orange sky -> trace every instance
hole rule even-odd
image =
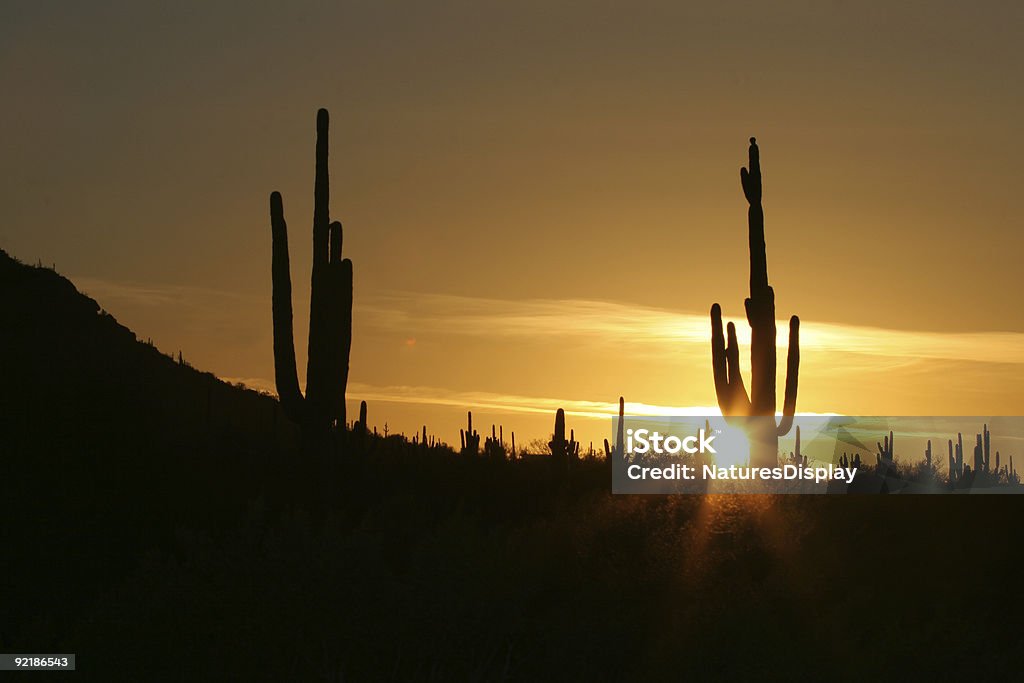
[[[125,2],[63,7],[6,6],[0,11],[1,167],[0,246],[26,261],[53,263],[137,333],[217,374],[261,386],[272,378],[268,193],[280,189],[288,207],[298,351],[305,349],[315,110],[331,109],[332,216],[343,221],[357,288],[350,399],[371,398],[371,422],[409,433],[425,422],[447,441],[456,441],[464,407],[533,439],[549,429],[554,405],[582,414],[600,414],[620,396],[649,406],[714,406],[706,312],[715,300],[739,321],[747,279],[745,206],[737,177],[749,135],[757,135],[762,151],[769,267],[782,321],[795,312],[803,319],[803,362],[798,410],[858,414],[1024,414],[1024,309],[1015,303],[1024,235],[1017,205],[1022,183],[1018,35],[1024,12],[1018,4],[861,5],[641,2],[359,3],[228,10],[197,3],[156,10]],[[600,440],[607,426],[575,417],[584,439]]]

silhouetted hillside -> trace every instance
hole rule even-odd
[[[27,266],[0,250],[0,287],[5,305],[0,333],[3,390],[0,394],[0,451],[3,461],[5,547],[19,549],[2,555],[0,572],[9,583],[1,629],[10,629],[53,608],[62,613],[95,598],[95,590],[124,571],[144,548],[161,545],[178,522],[230,516],[260,488],[254,465],[287,451],[295,441],[293,427],[279,415],[275,399],[232,386],[170,358],[137,337],[63,276],[47,268]]]
[[[3,407],[10,447],[28,453],[44,444],[78,449],[89,444],[91,436],[102,439],[105,447],[118,451],[126,449],[187,450],[206,448],[217,453],[222,446],[256,455],[288,446],[294,439],[292,425],[279,416],[275,399],[226,384],[209,373],[200,372],[144,343],[90,298],[77,291],[71,282],[49,268],[26,266],[0,250],[0,284],[5,300],[2,352],[5,361]],[[120,444],[109,441],[115,433]]]

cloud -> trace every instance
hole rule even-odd
[[[635,346],[638,353],[708,354],[711,327],[707,313],[681,312],[633,304],[577,299],[506,300],[424,293],[378,292],[356,298],[356,324],[368,329],[400,334],[405,345],[414,346],[417,338],[430,334],[535,340],[566,336],[596,346]],[[830,352],[874,357],[875,364],[884,356],[893,365],[909,365],[924,359],[995,363],[1024,364],[1024,333],[994,331],[962,332],[909,331],[803,320],[801,326],[801,349],[817,361]],[[126,283],[84,277],[76,278],[81,290],[103,303],[131,303],[146,307],[189,308],[210,311],[236,309],[240,304],[257,305],[254,297],[221,290],[187,286]],[[734,317],[741,346],[750,344],[750,331],[742,317]],[[777,322],[780,352],[788,345],[788,321]]]
[[[242,300],[253,300],[248,297],[229,291],[182,285],[149,284],[113,281],[96,278],[75,276],[73,279],[79,291],[95,299],[102,305],[108,301],[133,304],[151,307],[175,307],[210,308],[220,305],[232,305]]]
[[[357,399],[371,402],[458,407],[462,409],[475,409],[507,414],[528,413],[549,415],[562,407],[567,415],[581,418],[604,419],[618,414],[618,403],[553,397],[524,396],[491,392],[463,391],[427,386],[378,386],[350,381],[346,392],[350,400]],[[670,406],[626,401],[625,406],[626,415],[663,416],[712,416],[721,415],[718,406]],[[240,382],[253,389],[276,393],[273,382],[262,378],[221,377],[232,384]],[[803,415],[814,415],[814,413],[799,413]]]
[[[604,418],[618,414],[618,403],[550,397],[542,397],[515,395],[487,392],[450,390],[442,388],[421,386],[376,386],[358,383],[350,383],[347,394],[351,397],[358,396],[361,400],[412,404],[449,406],[509,413],[529,413],[550,414],[562,407],[568,415],[589,418]],[[664,406],[627,402],[625,406],[627,414],[642,415],[718,415],[718,407],[696,406]]]
[[[596,344],[672,347],[671,352],[699,351],[703,355],[709,353],[710,323],[707,313],[679,312],[631,304],[574,299],[554,300],[502,300],[432,294],[389,293],[370,295],[356,304],[365,324],[378,329],[404,334],[439,334],[536,339],[555,337],[573,337]],[[801,324],[801,348],[803,352],[845,353],[889,358],[893,363],[912,363],[923,359],[1024,364],[1024,334],[1008,332],[953,333],[899,330],[804,320]],[[750,343],[750,329],[741,318],[736,320],[738,337],[742,346]],[[788,346],[788,321],[777,322],[780,351]]]

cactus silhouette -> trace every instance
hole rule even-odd
[[[576,460],[579,454],[579,445],[574,438],[574,432],[570,430],[570,436],[568,440],[565,437],[565,417],[564,410],[559,408],[556,413],[553,437],[549,443],[549,447],[552,455],[557,459],[567,461],[571,459]]]
[[[774,419],[749,423],[751,446],[751,465],[772,466],[778,463],[778,437],[787,434],[791,428],[796,405],[799,365],[799,317],[792,316],[790,323],[787,371],[782,419],[777,426],[774,420],[776,409],[776,329],[774,292],[768,281],[759,151],[755,138],[750,138],[749,169],[741,168],[741,184],[749,205],[748,220],[750,275],[750,297],[745,300],[746,316],[752,332],[751,351],[751,391],[748,397],[739,368],[739,351],[734,324],[730,322],[727,327],[728,345],[722,327],[721,307],[716,303],[711,307],[713,375],[718,403],[725,417],[755,416]]]
[[[965,473],[963,457],[963,452],[962,433],[958,433],[955,445],[951,439],[949,441],[949,453],[950,483],[964,480]]]
[[[323,108],[317,113],[313,223],[313,250],[306,386],[305,396],[300,392],[296,366],[293,334],[290,271],[287,230],[281,194],[275,191],[269,196],[272,233],[272,295],[274,352],[276,386],[284,412],[292,421],[301,425],[304,432],[324,433],[334,424],[345,426],[345,392],[349,369],[352,323],[353,273],[351,260],[342,258],[342,224],[329,219],[328,112]]]
[[[492,429],[491,436],[486,438],[484,448],[484,453],[487,458],[494,460],[504,460],[506,455],[503,439],[503,435],[500,435],[496,432],[495,425],[492,425]]]
[[[364,399],[360,404],[360,408],[358,421],[355,426],[357,431],[364,433],[367,431],[367,404]]]
[[[472,414],[469,410],[467,413],[467,430],[460,430],[461,453],[464,455],[477,455],[479,451],[480,437],[478,433],[472,429]]]
[[[960,473],[958,472],[952,439],[948,439],[948,476],[950,484],[954,483],[957,479]]]
[[[986,473],[990,472],[990,457],[991,435],[986,422],[983,426],[983,466]]]
[[[982,436],[981,434],[976,434],[976,444],[974,449],[973,470],[975,473],[983,471],[983,459]]]
[[[851,459],[844,450],[839,462],[841,467],[846,468],[852,467],[855,469],[860,469],[862,463],[859,454],[855,453]]]
[[[807,456],[802,454],[801,447],[801,438],[800,427],[797,425],[795,436],[795,451],[790,453],[790,462],[798,466],[808,466]]]
[[[618,420],[616,424],[616,440],[614,449],[611,448],[608,440],[604,439],[604,446],[606,457],[610,463],[613,457],[623,457],[624,453],[624,397],[620,396],[619,405]]]
[[[884,437],[884,442],[876,442],[877,447],[876,462],[880,468],[887,468],[894,465],[894,435],[891,430],[888,436]]]

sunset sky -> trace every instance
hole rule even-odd
[[[798,411],[874,415],[1024,415],[1024,308],[1019,303],[1024,227],[1019,203],[1024,185],[1020,32],[1024,11],[1021,3],[660,2],[372,2],[337,3],[179,3],[159,8],[136,3],[4,3],[0,11],[0,169],[0,246],[25,261],[52,264],[140,336],[225,378],[272,390],[269,192],[282,191],[289,222],[297,352],[305,353],[310,265],[314,123],[318,106],[331,111],[331,214],[345,224],[345,251],[355,268],[355,313],[349,401],[369,400],[371,424],[409,433],[423,425],[454,444],[469,407],[481,428],[498,421],[524,441],[550,432],[554,409],[563,406],[585,441],[600,442],[619,394],[640,411],[714,409],[708,308],[717,301],[750,340],[742,313],[748,278],[746,210],[738,176],[752,134],[761,146],[769,269],[780,320],[802,316],[802,361]]]

